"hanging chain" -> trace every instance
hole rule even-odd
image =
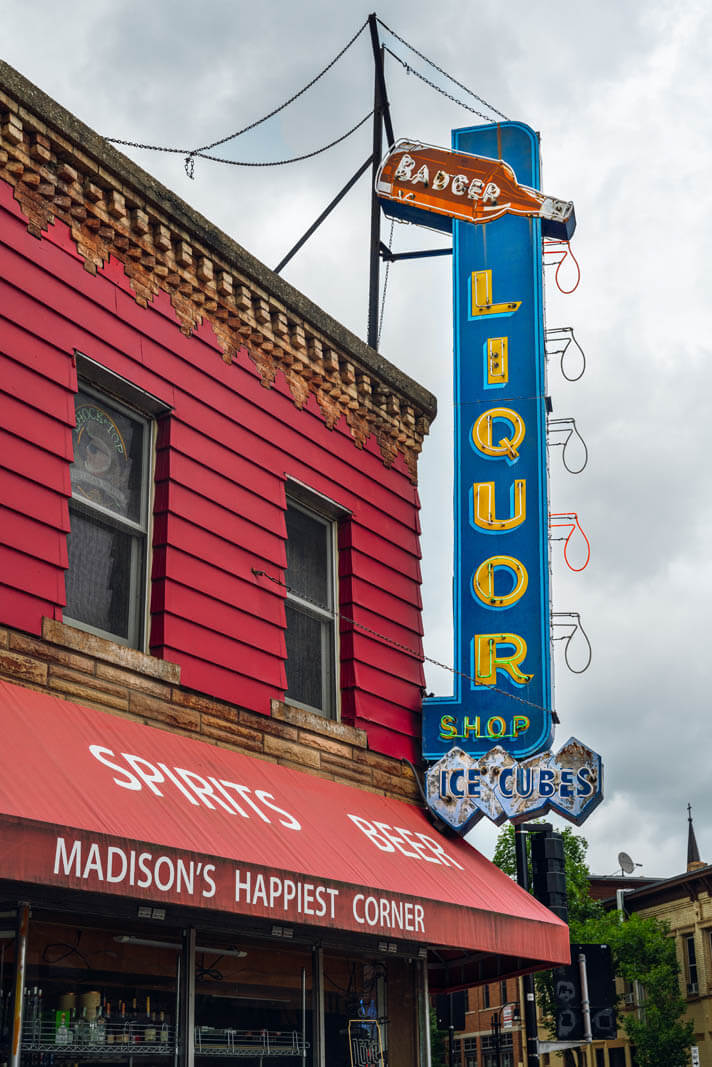
[[[387,258],[386,263],[380,311],[377,338],[377,348],[380,347],[380,342],[383,325],[386,298],[391,260]],[[391,251],[392,246],[395,220],[392,217],[388,245],[388,250]]]
[[[379,18],[376,19],[384,29],[446,78],[455,84],[460,88],[478,101],[492,112],[501,118],[506,120],[507,116],[491,105],[483,98],[453,77],[445,71],[433,61],[413,46],[388,26]],[[428,84],[434,84],[428,81]],[[434,89],[438,87],[433,85]],[[450,95],[444,92],[444,95]],[[474,112],[480,115],[480,112]],[[487,116],[480,116],[487,118]]]
[[[282,580],[274,577],[263,570],[251,567],[252,574],[256,577],[263,577],[288,592],[293,593],[303,600],[328,613],[335,619],[350,625],[361,631],[386,643],[420,662],[425,662],[442,669],[467,681],[477,683],[474,677],[454,667],[424,655],[401,643],[345,615],[337,610],[332,611],[329,607],[310,597],[302,591],[297,592],[294,588]],[[496,686],[490,686],[488,690],[496,692],[524,705],[551,713],[552,709],[500,689]]]

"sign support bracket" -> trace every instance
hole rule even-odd
[[[334,209],[373,162],[372,154],[367,159],[329,204],[310,227],[284,257],[274,269],[274,273],[278,274],[287,264]]]
[[[394,262],[399,260],[427,258],[452,255],[452,247],[428,250],[421,250],[409,252],[394,253],[381,242],[379,248],[381,258],[388,262]]]

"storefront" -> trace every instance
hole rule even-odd
[[[220,1057],[258,1064],[286,1058],[316,1066],[379,1062],[382,1048],[391,1067],[428,1063],[428,987],[441,989],[557,961],[567,950],[567,928],[463,841],[442,837],[417,807],[1,682],[0,701],[5,759],[0,791],[2,938],[0,945],[4,1061],[13,1067],[156,1057],[185,1065]]]

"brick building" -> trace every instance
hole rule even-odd
[[[7,929],[0,933],[0,1044],[10,1065],[133,1060],[136,1055],[187,1065],[225,1056],[263,1063],[287,1057],[318,1067],[388,1058],[389,1067],[426,1066],[429,1058],[428,992],[502,977],[566,957],[566,928],[465,843],[441,838],[424,813],[413,765],[418,763],[423,669],[416,460],[436,406],[431,396],[6,65],[0,64],[0,710],[4,742],[0,783],[0,883]]]

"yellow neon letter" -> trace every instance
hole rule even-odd
[[[440,725],[440,737],[444,739],[450,739],[458,736],[456,722],[454,717],[449,715],[441,716]]]
[[[519,455],[518,449],[524,439],[526,432],[526,426],[522,417],[515,411],[506,407],[494,407],[485,411],[476,419],[471,432],[474,445],[483,455],[492,458],[505,458],[511,463],[517,459]],[[496,419],[505,420],[512,426],[511,437],[503,436],[496,445],[493,441],[493,424]]]
[[[534,677],[530,674],[525,674],[518,669],[527,654],[526,642],[518,635],[510,633],[480,634],[474,636],[474,672],[476,685],[492,686],[496,684],[498,670],[504,670],[516,685],[523,686]],[[498,655],[498,645],[507,646],[514,651],[502,656]]]
[[[515,479],[511,490],[510,519],[495,519],[495,482],[473,483],[473,490],[471,519],[475,526],[488,532],[498,532],[515,529],[526,520],[526,481],[522,479]]]
[[[504,303],[492,303],[492,270],[482,270],[471,273],[471,318],[477,318],[485,315],[494,316],[510,315],[517,311],[522,301],[515,301]]]
[[[473,589],[476,596],[486,607],[495,608],[508,608],[515,604],[525,593],[528,583],[528,573],[525,567],[520,561],[513,557],[505,555],[497,555],[487,559],[480,564],[473,577]],[[494,588],[495,572],[497,568],[507,569],[514,578],[514,586],[507,594],[496,596]]]
[[[508,336],[488,338],[486,351],[487,355],[487,384],[491,386],[502,385],[508,383]]]

